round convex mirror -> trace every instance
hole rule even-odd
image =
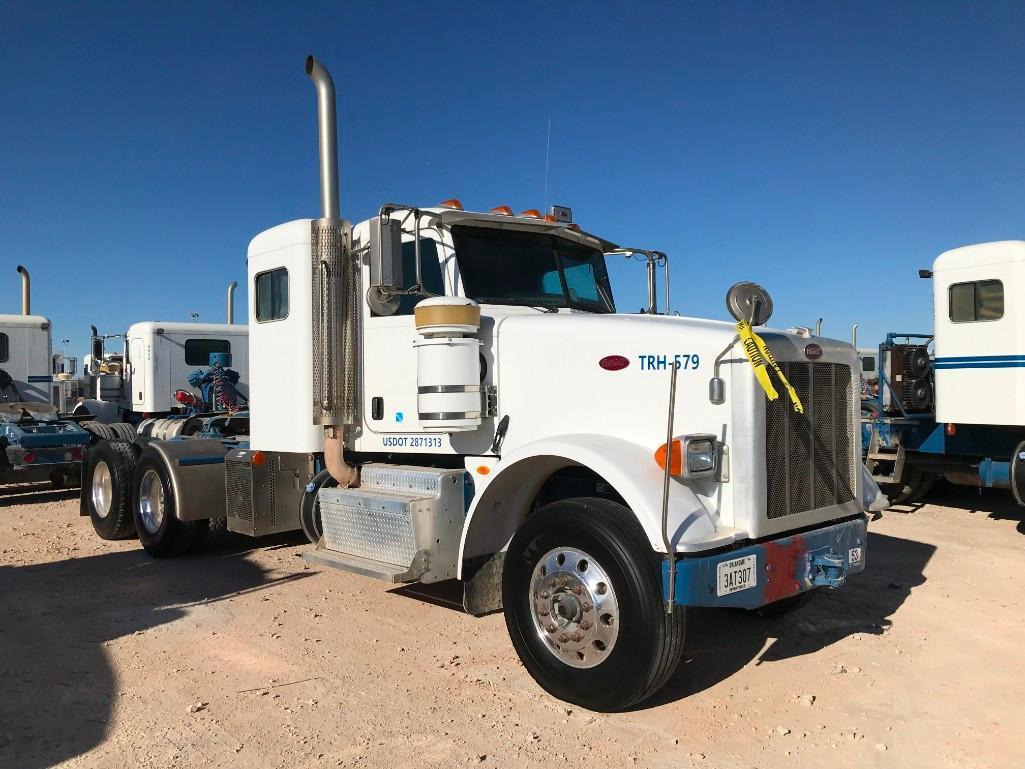
[[[751,282],[738,282],[731,287],[727,293],[726,300],[727,309],[737,321],[746,320],[753,326],[765,325],[771,317],[773,309],[772,299],[766,289],[759,285]]]

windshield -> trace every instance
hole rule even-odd
[[[613,313],[615,309],[603,253],[596,249],[545,233],[467,226],[453,226],[452,233],[457,261],[466,295],[479,303],[536,306],[548,308],[571,308],[599,313]]]

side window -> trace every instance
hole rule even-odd
[[[862,358],[862,364],[863,372],[870,373],[875,371],[875,358],[870,356],[866,356]]]
[[[426,238],[421,238],[421,274],[424,289],[432,294],[443,295],[445,291],[441,267],[439,260],[436,242]],[[412,240],[402,244],[403,278],[407,286],[411,286],[415,281],[416,270],[415,259],[415,244]],[[416,304],[424,298],[424,296],[402,296],[396,315],[412,315]]]
[[[210,366],[210,353],[230,353],[231,349],[229,340],[207,339],[187,339],[185,343],[185,361],[188,366]]]
[[[289,312],[289,301],[288,297],[289,283],[288,270],[282,267],[258,274],[255,279],[255,313],[257,322],[264,322],[278,320],[286,318]]]
[[[955,323],[998,320],[1004,315],[1004,290],[1001,280],[984,280],[952,284],[948,290],[948,308],[950,320]]]
[[[5,333],[0,333],[0,363],[7,362],[9,359],[9,336]]]

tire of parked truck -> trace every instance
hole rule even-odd
[[[1025,441],[1021,441],[1017,446],[1011,456],[1010,465],[1010,481],[1012,493],[1016,502],[1020,505],[1025,506]]]
[[[120,435],[113,430],[111,425],[89,420],[81,422],[80,426],[92,435],[90,443],[94,445],[102,440],[113,441],[122,439]]]
[[[158,558],[167,558],[181,556],[189,550],[197,535],[198,523],[179,520],[176,516],[176,502],[169,472],[161,456],[152,449],[144,449],[140,456],[135,471],[132,487],[132,511],[135,525],[140,541],[147,553]]]
[[[616,711],[630,707],[657,692],[675,671],[682,653],[685,631],[685,608],[677,606],[667,615],[662,598],[661,562],[632,513],[620,504],[598,498],[576,498],[549,503],[528,518],[512,537],[504,562],[502,591],[506,622],[513,645],[527,670],[544,689],[557,698],[597,711]]]
[[[768,619],[779,617],[789,614],[801,608],[809,603],[818,591],[813,589],[784,598],[754,609],[749,610],[751,614]]]
[[[332,488],[337,486],[337,482],[326,469],[315,476],[306,486],[301,500],[300,519],[301,527],[309,542],[316,544],[323,535],[323,530],[318,498],[319,491],[323,488]]]
[[[137,436],[136,428],[130,424],[122,422],[106,425],[118,438],[118,439],[130,442],[134,441]]]
[[[101,539],[110,540],[124,539],[135,533],[131,502],[133,474],[138,455],[138,448],[132,444],[120,441],[101,440],[89,448],[87,460],[83,465],[85,474],[82,483],[82,493],[85,505],[94,529]]]
[[[223,516],[202,521],[198,521],[196,527],[196,535],[191,548],[194,552],[205,552],[217,550],[225,545],[230,533],[227,527],[227,518]]]

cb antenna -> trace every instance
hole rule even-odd
[[[543,208],[543,212],[547,213],[549,207],[548,198],[549,165],[550,151],[551,119],[550,112],[547,119],[546,145],[545,162]]]

